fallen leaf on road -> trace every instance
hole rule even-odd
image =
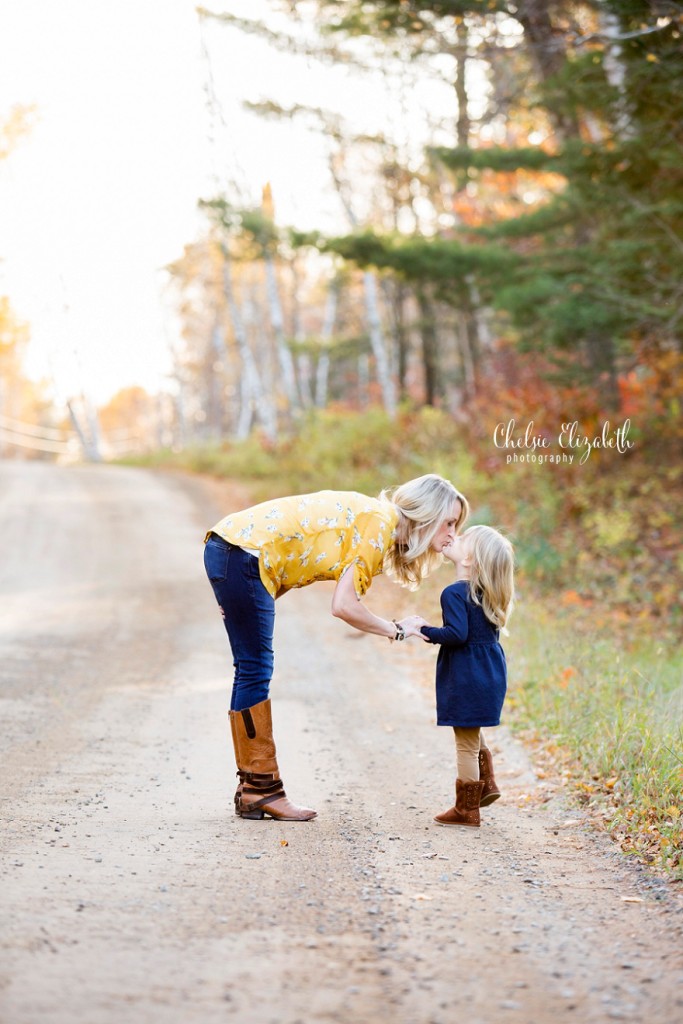
[[[417,901],[430,901],[434,899],[433,896],[421,893],[412,894],[411,898]]]

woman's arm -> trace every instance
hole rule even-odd
[[[396,634],[396,626],[393,621],[386,620],[372,613],[361,601],[358,597],[355,590],[353,569],[351,565],[344,573],[336,585],[333,596],[331,609],[333,616],[341,619],[354,628],[361,631],[393,639]]]

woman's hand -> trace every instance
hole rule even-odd
[[[427,640],[420,631],[421,627],[424,626],[430,625],[425,619],[418,615],[410,615],[400,620],[400,625],[403,627],[406,637],[413,636],[417,636],[424,640]]]

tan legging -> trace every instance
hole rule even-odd
[[[457,777],[462,781],[479,781],[479,749],[487,749],[482,732],[477,728],[464,728],[454,727],[457,763]]]

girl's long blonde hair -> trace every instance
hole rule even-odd
[[[443,557],[440,552],[432,551],[431,545],[436,533],[446,520],[452,517],[456,518],[455,533],[463,526],[469,514],[469,506],[465,497],[447,480],[436,474],[428,474],[409,481],[392,490],[381,491],[380,499],[391,502],[399,513],[397,529],[400,539],[388,549],[384,562],[384,568],[387,573],[395,576],[400,584],[414,590],[433,568],[442,563]],[[459,516],[455,511],[456,501],[460,506]]]
[[[486,616],[491,623],[504,630],[514,605],[514,553],[512,545],[507,538],[491,527],[480,525],[475,525],[466,530],[462,537],[471,538],[471,564],[469,585],[471,598],[474,603],[481,606]]]

